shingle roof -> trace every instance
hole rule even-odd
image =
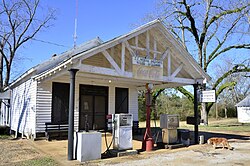
[[[250,107],[250,93],[247,97],[237,104],[235,105],[238,107]]]

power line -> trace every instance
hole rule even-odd
[[[63,45],[51,42],[38,39],[34,38],[32,38],[32,40],[37,41],[44,43],[53,45],[61,47],[70,48],[72,47],[64,45]]]

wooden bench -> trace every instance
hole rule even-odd
[[[53,139],[66,139],[68,135],[68,123],[64,124],[60,123],[47,123],[49,122],[45,123],[45,135],[48,141],[51,141]]]

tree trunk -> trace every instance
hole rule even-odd
[[[200,109],[201,113],[201,118],[203,121],[204,125],[206,125],[207,127],[208,123],[208,115],[206,109],[206,103],[201,103],[201,111]]]
[[[227,118],[227,110],[226,106],[224,110],[225,112],[225,118]]]
[[[10,75],[11,69],[11,65],[8,63],[6,66],[6,74],[3,88],[7,87],[9,85]]]
[[[0,91],[3,91],[3,66],[4,68],[3,63],[3,56],[4,55],[0,54]]]
[[[216,119],[218,119],[218,109],[217,100],[216,103]]]
[[[203,121],[203,123],[206,127],[208,124],[208,114],[206,108],[206,103],[201,103],[201,111],[200,109],[201,113],[201,118]],[[202,87],[202,91],[205,91],[206,89],[206,84],[203,84]]]

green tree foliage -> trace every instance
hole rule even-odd
[[[151,106],[152,115],[151,113],[151,119],[159,119],[161,114],[178,114],[180,118],[180,120],[186,120],[187,115],[188,116],[192,116],[193,114],[193,104],[188,98],[184,96],[180,97],[176,90],[166,90],[162,92],[164,93],[159,94],[155,101],[151,103],[153,103],[155,104]],[[140,92],[139,95],[139,119],[140,121],[144,121],[146,118],[146,110],[144,92]],[[155,94],[156,90],[152,93]]]
[[[226,118],[224,117],[230,118],[237,117],[237,111],[235,106],[231,104],[229,104],[225,106],[224,103],[219,103],[217,104],[218,114],[218,118]],[[209,113],[209,117],[217,118],[216,117],[216,109],[214,105],[211,109],[211,111]],[[226,111],[227,113],[225,113],[225,109]],[[225,115],[227,114],[227,116]]]

